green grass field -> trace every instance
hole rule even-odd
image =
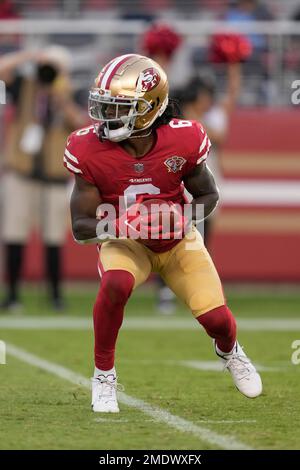
[[[67,309],[62,315],[48,310],[43,288],[31,286],[24,288],[24,314],[19,316],[0,315],[0,339],[7,343],[7,365],[0,365],[0,423],[0,449],[211,449],[235,447],[235,443],[255,449],[300,449],[300,365],[293,365],[291,361],[293,340],[300,339],[300,294],[292,290],[270,289],[227,289],[228,301],[241,324],[239,339],[253,361],[261,366],[264,385],[264,395],[254,400],[247,399],[236,391],[228,374],[215,369],[217,364],[210,339],[206,336],[186,309],[179,305],[174,315],[166,317],[157,312],[152,288],[136,292],[128,305],[124,326],[119,337],[116,359],[119,382],[124,385],[126,397],[134,398],[130,407],[124,398],[120,404],[121,413],[117,415],[93,414],[90,408],[90,393],[86,386],[77,385],[69,371],[89,379],[93,369],[93,336],[86,320],[90,317],[96,286],[92,285],[67,287]],[[27,322],[33,318],[40,323],[34,326]],[[33,364],[32,358],[49,361]],[[56,368],[53,364],[65,367],[68,372]],[[262,331],[259,321],[266,320]],[[42,323],[50,319],[52,324]]]

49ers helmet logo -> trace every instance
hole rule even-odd
[[[141,87],[141,91],[145,92],[149,91],[153,89],[159,84],[160,80],[160,76],[157,70],[153,68],[148,68],[142,72]]]

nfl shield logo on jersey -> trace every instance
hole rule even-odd
[[[171,172],[175,173],[181,170],[186,161],[187,160],[182,157],[177,156],[173,156],[165,161],[164,163],[167,167],[169,172]]]
[[[134,166],[135,172],[138,173],[142,173],[144,170],[144,164],[142,163],[135,163]]]

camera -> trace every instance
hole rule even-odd
[[[53,83],[53,82],[57,76],[58,72],[57,70],[52,64],[48,63],[44,63],[37,66],[37,77],[38,81],[42,84],[49,84]]]

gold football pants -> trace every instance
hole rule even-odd
[[[204,245],[202,237],[194,226],[192,231],[174,247],[168,251],[161,253],[155,253],[137,241],[128,239],[110,240],[105,242],[101,245],[99,257],[99,274],[109,270],[124,270],[129,272],[134,276],[135,282],[134,287],[138,286],[147,280],[151,272],[157,272],[179,299],[185,303],[196,317],[224,304],[225,302],[221,283],[218,274],[211,258]]]

